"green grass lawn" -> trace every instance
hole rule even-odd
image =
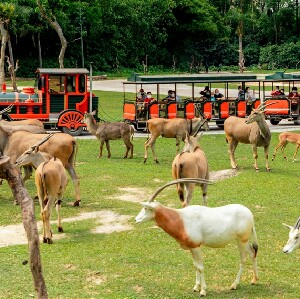
[[[195,272],[189,252],[182,250],[174,240],[151,222],[136,225],[133,220],[141,208],[138,202],[147,200],[161,186],[171,180],[171,164],[176,153],[175,139],[159,138],[155,144],[160,164],[154,164],[150,151],[148,162],[143,164],[145,138],[134,138],[134,159],[123,159],[125,148],[120,140],[111,142],[112,157],[108,160],[106,150],[102,159],[97,159],[99,144],[98,140],[78,140],[79,149],[76,168],[81,180],[81,207],[69,206],[74,199],[74,189],[72,183],[68,185],[61,211],[65,237],[59,240],[55,224],[52,224],[54,235],[54,245],[41,244],[41,250],[44,274],[50,298],[107,298],[111,299],[132,298],[181,298],[197,298],[198,294],[192,292],[195,280]],[[236,156],[239,167],[238,175],[211,185],[208,190],[208,205],[212,207],[233,203],[239,203],[248,207],[254,214],[259,244],[258,261],[260,280],[256,286],[250,285],[251,275],[251,263],[249,259],[237,291],[230,291],[229,288],[237,273],[239,265],[239,255],[237,247],[234,243],[222,249],[203,248],[205,272],[208,298],[299,298],[299,282],[297,268],[299,260],[299,252],[287,256],[281,251],[288,238],[288,229],[282,226],[282,221],[293,225],[299,215],[299,193],[300,185],[298,177],[300,159],[294,163],[284,161],[279,152],[275,161],[270,163],[272,169],[270,173],[266,172],[263,151],[259,148],[259,160],[260,172],[256,173],[252,167],[253,161],[250,145],[238,145]],[[22,261],[29,258],[27,244],[0,248],[0,267],[1,271],[0,298],[30,298],[35,296],[29,264],[22,266]],[[211,171],[230,169],[230,164],[224,135],[210,135],[206,132],[201,141],[202,148],[207,155]],[[91,212],[114,212],[115,222],[111,227],[119,223],[122,215],[128,216],[127,224],[131,225],[131,229],[109,233],[94,233],[93,230],[100,226],[99,220],[93,218],[67,222],[68,218]],[[5,181],[1,187],[0,201],[2,206],[0,222],[0,226],[22,223],[20,207],[13,205],[11,192]],[[158,195],[157,200],[166,205],[177,208],[181,207],[175,188],[171,186]],[[200,188],[197,188],[191,204],[202,204]],[[34,180],[25,183],[29,193],[35,195]],[[271,154],[278,140],[278,134],[272,134]],[[286,150],[288,157],[292,157],[294,146],[289,145]],[[40,220],[38,203],[35,203],[36,218]],[[56,220],[56,214],[53,210],[52,220]],[[131,200],[121,200],[122,196]]]

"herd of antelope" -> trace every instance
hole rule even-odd
[[[237,289],[248,255],[251,257],[253,265],[253,277],[251,283],[255,284],[258,279],[257,260],[258,245],[253,215],[247,207],[237,204],[233,204],[211,208],[207,207],[207,197],[208,185],[213,183],[209,177],[209,165],[207,157],[198,143],[202,134],[198,134],[201,129],[209,130],[207,120],[202,116],[191,120],[179,119],[151,119],[147,121],[147,128],[150,136],[145,143],[144,164],[148,158],[148,147],[152,150],[154,161],[159,164],[155,151],[155,143],[159,136],[176,139],[177,153],[170,168],[174,180],[157,190],[153,196],[146,202],[140,203],[143,207],[135,219],[137,223],[152,220],[179,243],[182,248],[191,252],[196,272],[196,282],[193,290],[200,292],[200,296],[205,296],[207,287],[205,282],[203,260],[200,247],[204,246],[217,248],[222,247],[235,240],[237,242],[240,255],[240,267],[237,275],[230,288]],[[63,231],[60,216],[60,210],[63,194],[68,183],[67,170],[74,184],[75,190],[75,199],[74,206],[78,206],[80,202],[79,178],[75,170],[75,159],[77,151],[77,142],[72,136],[63,133],[47,134],[41,122],[37,121],[8,122],[0,120],[0,150],[3,156],[10,156],[10,160],[24,173],[24,181],[30,178],[33,169],[35,169],[35,183],[38,195],[43,225],[43,243],[52,244],[52,232],[50,224],[51,208],[56,205],[58,217],[57,224],[59,233]],[[229,156],[232,169],[236,169],[237,165],[234,154],[238,143],[251,144],[254,158],[254,169],[259,172],[257,147],[264,147],[266,171],[270,171],[268,155],[271,138],[271,133],[268,125],[265,120],[264,112],[267,105],[263,103],[258,108],[253,110],[247,119],[230,116],[224,124]],[[111,156],[109,141],[122,138],[126,147],[124,158],[133,157],[133,128],[124,122],[96,124],[92,112],[84,115],[84,121],[89,132],[97,137],[100,141],[100,152],[98,157],[102,157],[102,150],[105,142],[109,159]],[[154,200],[162,190],[171,185],[176,185],[178,196],[182,204],[182,209],[171,209]],[[284,132],[279,135],[279,142],[275,149],[272,160],[274,160],[277,151],[280,147],[285,159],[284,149],[288,143],[296,143],[296,150],[292,158],[293,162],[300,146],[300,134],[296,133]],[[300,246],[300,217],[294,226],[285,225],[290,229],[289,240],[282,250],[288,254]],[[190,206],[196,184],[202,188],[203,206],[197,205]],[[184,141],[183,151],[179,152],[180,141]]]

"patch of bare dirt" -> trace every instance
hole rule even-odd
[[[107,281],[107,276],[105,275],[101,275],[101,273],[99,272],[92,272],[94,273],[89,273],[87,276],[86,280],[87,282],[91,282],[98,285]]]
[[[151,190],[149,190],[138,188],[126,187],[128,188],[119,188],[118,190],[122,192],[122,194],[117,196],[116,195],[116,199],[133,202],[139,202],[147,200],[147,199],[151,193]]]
[[[226,170],[214,171],[210,172],[210,179],[216,181],[227,179],[238,175],[238,174],[237,170],[233,169],[224,169]]]
[[[62,223],[80,221],[88,219],[96,219],[99,225],[91,231],[94,233],[103,233],[103,234],[116,232],[129,230],[134,229],[132,225],[128,224],[128,220],[132,217],[118,214],[108,210],[103,211],[97,211],[93,212],[83,213],[76,217],[62,219]],[[14,245],[27,244],[26,234],[22,223],[14,225],[0,226],[0,247],[4,247]],[[54,232],[53,237],[54,241],[58,239],[64,238],[67,234],[58,234],[55,227],[56,221],[51,221],[53,228]],[[40,232],[42,228],[42,222],[40,221],[37,224]]]

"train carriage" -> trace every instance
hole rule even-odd
[[[294,86],[299,87],[300,81],[300,74],[286,74],[279,72],[272,75],[262,76],[264,75],[223,73],[179,75],[163,76],[152,76],[146,75],[142,76],[135,74],[128,78],[123,84],[124,94],[123,119],[135,126],[136,130],[141,130],[145,129],[146,121],[151,118],[169,118],[179,117],[190,119],[202,114],[207,120],[215,122],[217,126],[223,127],[224,122],[229,116],[246,117],[250,114],[252,109],[257,107],[261,102],[272,103],[272,105],[267,106],[265,113],[267,119],[274,125],[278,124],[282,119],[293,120],[296,124],[300,124],[300,104],[299,97],[289,97],[289,93]],[[151,92],[155,94],[156,100],[148,106],[147,113],[142,115],[139,113],[142,103],[137,102],[135,98],[132,98],[132,93],[136,95],[140,89]],[[200,97],[199,92],[207,85],[211,91],[218,88],[224,96],[222,100],[216,101],[213,96],[207,100]],[[170,102],[165,101],[166,94],[168,89],[172,89],[175,93],[180,95],[181,100]],[[241,97],[238,96],[238,85],[244,90],[248,87],[254,92],[255,98],[248,99],[245,94]],[[270,93],[278,85],[286,89],[286,95],[275,96]]]
[[[241,117],[245,117],[250,114],[251,110],[260,104],[260,81],[256,75],[248,74],[228,74],[223,75],[217,74],[173,75],[171,76],[142,76],[135,74],[127,79],[123,84],[124,92],[123,119],[135,126],[136,130],[141,130],[145,129],[146,121],[151,118],[171,118],[180,117],[190,119],[197,117],[200,114],[210,121],[215,121],[218,126],[222,127],[226,118],[232,115]],[[142,103],[137,102],[135,98],[132,100],[132,92],[136,95],[141,88],[146,91],[150,91],[156,95],[156,100],[149,105],[146,113],[141,116],[140,112]],[[238,86],[241,85],[244,89],[248,86],[256,85],[258,97],[254,100],[249,101],[244,98],[238,98]],[[222,90],[224,97],[221,101],[216,101],[213,96],[208,99],[202,98],[199,93],[204,86],[209,86],[210,90],[217,88]],[[168,88],[180,96],[180,101],[166,101],[165,99]]]
[[[5,88],[0,95],[0,111],[12,104],[14,104],[10,112],[4,118],[11,120],[33,119],[37,119],[43,122],[45,128],[57,128],[64,132],[74,136],[81,134],[86,125],[82,122],[85,111],[98,110],[98,98],[88,91],[88,77],[89,73],[87,69],[83,68],[38,68],[36,72],[36,81],[35,85],[38,89],[36,92],[34,87],[24,87],[22,92],[6,92]]]

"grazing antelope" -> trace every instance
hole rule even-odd
[[[77,144],[75,138],[66,133],[55,133],[52,138],[40,146],[40,151],[48,154],[52,157],[59,158],[72,179],[74,185],[76,201],[72,205],[79,206],[80,202],[80,180],[75,171],[75,162],[77,150]],[[12,127],[8,128],[0,124],[0,150],[3,154],[11,157],[11,163],[15,163],[18,157],[20,157],[26,150],[27,152],[29,146],[34,144],[45,138],[49,134],[35,134],[28,132],[16,130]],[[31,172],[27,170],[24,180],[25,180],[30,178]],[[25,166],[24,169],[29,167]]]
[[[56,210],[58,215],[57,226],[59,232],[64,232],[61,223],[60,212],[62,197],[68,181],[63,165],[59,159],[52,158],[49,154],[39,151],[39,147],[55,134],[51,133],[40,141],[33,145],[18,158],[15,164],[19,166],[33,166],[36,170],[35,180],[37,189],[43,223],[43,239],[44,243],[52,243],[52,235],[50,227],[50,219],[51,209],[54,203],[56,203]]]
[[[54,204],[56,204],[56,209],[58,216],[58,222],[57,224],[59,232],[64,232],[61,223],[60,212],[62,197],[68,183],[68,179],[63,165],[59,159],[53,158],[47,162],[41,163],[36,170],[35,175],[35,182],[38,194],[39,201],[41,210],[41,216],[43,224],[43,242],[45,243],[52,244],[52,234],[50,222],[51,210]]]
[[[282,132],[279,136],[279,142],[275,149],[272,159],[272,161],[274,160],[278,149],[281,148],[281,153],[282,151],[283,157],[287,160],[288,160],[284,152],[284,150],[288,143],[295,143],[296,145],[296,149],[292,159],[292,162],[294,162],[299,148],[300,146],[300,135],[299,133],[289,132]]]
[[[7,121],[3,119],[3,114],[4,114],[12,109],[13,105],[12,103],[11,105],[0,111],[0,120],[1,124],[12,126],[32,125],[39,127],[43,129],[44,129],[44,126],[42,122],[37,119],[29,119],[13,121]],[[42,133],[46,133],[46,130],[45,132]]]
[[[43,152],[39,151],[39,147],[43,144],[55,134],[51,133],[41,140],[35,144],[29,147],[22,155],[18,157],[15,163],[18,166],[31,166],[35,169],[37,169],[40,164],[44,162],[48,162],[52,157],[52,156],[45,152]]]
[[[146,163],[148,156],[148,148],[151,147],[151,148],[155,163],[159,163],[157,157],[155,153],[155,144],[158,137],[161,136],[167,138],[176,138],[177,154],[179,151],[180,142],[186,138],[187,134],[196,136],[200,130],[202,125],[206,131],[209,130],[207,119],[202,116],[198,118],[187,120],[180,118],[169,119],[157,118],[149,119],[147,122],[147,127],[148,131],[151,135],[145,143],[144,163]]]
[[[268,125],[265,120],[264,112],[266,107],[274,103],[267,104],[261,103],[257,109],[253,109],[251,113],[247,119],[231,116],[225,120],[224,125],[224,129],[226,136],[226,140],[229,145],[228,153],[229,152],[231,163],[231,167],[236,170],[237,164],[234,155],[234,153],[239,142],[252,145],[252,148],[254,160],[254,167],[257,171],[259,170],[257,162],[258,155],[257,152],[257,147],[263,147],[266,161],[266,167],[267,171],[270,171],[268,160],[268,155],[269,147],[271,139],[271,133]]]
[[[205,296],[207,287],[205,282],[203,261],[201,250],[201,246],[205,246],[215,248],[221,248],[233,241],[236,240],[239,248],[241,262],[239,270],[235,280],[230,288],[235,290],[239,283],[246,262],[247,254],[249,254],[253,263],[253,277],[251,283],[254,284],[258,281],[257,256],[258,247],[253,215],[247,207],[237,204],[233,204],[212,208],[196,205],[178,209],[168,208],[153,200],[158,193],[158,190],[148,202],[142,202],[143,209],[135,218],[137,223],[145,222],[151,220],[155,221],[157,225],[178,242],[183,249],[190,250],[196,270],[196,283],[194,287],[194,291],[200,291],[200,296]],[[175,180],[160,188],[160,192],[165,187],[179,182],[181,180]],[[250,245],[249,240],[252,233],[252,245]]]
[[[175,157],[172,164],[172,175],[174,179],[186,178],[190,178],[209,179],[209,170],[207,157],[198,144],[199,139],[200,140],[201,136],[196,137],[194,136],[187,136],[185,140],[185,145],[182,152]],[[196,183],[181,183],[177,185],[177,190],[179,198],[182,202],[183,207],[188,206],[190,201],[192,198],[194,190]],[[202,189],[203,203],[205,205],[207,205],[207,183],[200,184]],[[186,197],[184,197],[184,188],[186,192]]]
[[[285,226],[289,228],[290,230],[289,234],[289,238],[286,244],[283,249],[283,252],[286,253],[290,253],[296,249],[300,247],[300,217],[299,217],[296,222],[294,226],[295,227],[286,224],[282,224]]]
[[[124,143],[126,146],[126,150],[124,158],[127,158],[130,149],[130,158],[134,157],[133,156],[133,145],[131,141],[133,139],[134,131],[133,127],[126,123],[122,122],[96,124],[93,116],[95,115],[96,111],[91,112],[93,113],[85,113],[83,121],[87,126],[87,130],[92,134],[96,136],[100,141],[100,152],[98,158],[101,158],[104,142],[105,142],[108,153],[108,158],[112,157],[111,156],[109,140],[123,139]]]

